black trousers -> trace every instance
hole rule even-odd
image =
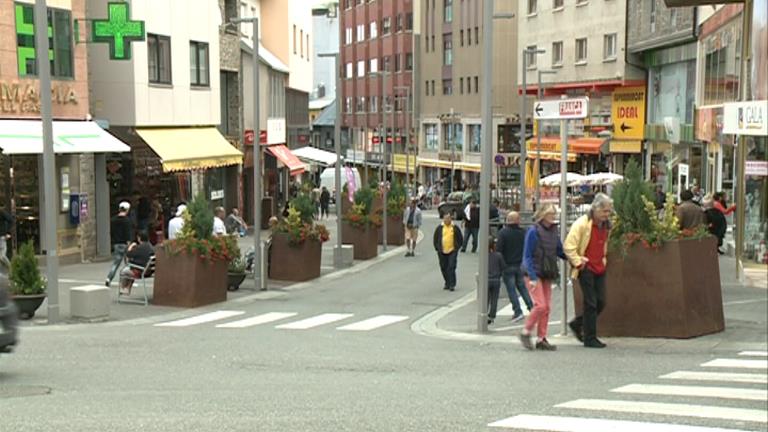
[[[500,293],[501,279],[489,279],[488,284],[488,317],[491,319],[495,319],[497,314],[498,302]]]
[[[597,339],[597,319],[599,315],[605,307],[606,302],[605,297],[605,274],[601,275],[596,275],[591,271],[587,269],[583,269],[579,275],[579,283],[582,291],[583,301],[583,311],[581,316],[576,317],[573,321],[575,326],[582,329],[584,342],[589,342]]]
[[[442,275],[445,283],[445,287],[451,288],[456,286],[456,275],[457,255],[457,251],[454,251],[448,254],[445,254],[438,252],[439,263]]]

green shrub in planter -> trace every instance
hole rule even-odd
[[[10,273],[9,277],[11,281],[11,294],[16,295],[37,295],[45,293],[46,287],[46,282],[40,272],[31,241],[23,244],[11,261]]]

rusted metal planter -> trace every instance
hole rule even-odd
[[[387,237],[387,244],[391,246],[402,246],[405,242],[405,230],[403,225],[402,216],[398,215],[399,216],[388,216]],[[378,240],[380,244],[383,244],[383,227],[379,227]]]
[[[378,256],[378,238],[379,228],[373,226],[369,226],[365,228],[359,228],[351,225],[347,222],[344,222],[342,228],[342,244],[352,244],[354,247],[354,259],[359,260],[367,260]]]
[[[228,265],[226,261],[213,261],[188,254],[184,252],[170,255],[162,248],[158,248],[156,252],[156,268],[152,303],[156,305],[192,308],[225,301],[227,297],[227,271]]]
[[[269,277],[272,279],[290,281],[305,281],[317,278],[321,275],[321,266],[322,244],[320,241],[308,240],[298,245],[291,245],[289,242],[289,235],[282,233],[275,233],[272,238],[271,247],[269,258],[270,262],[270,273]]]

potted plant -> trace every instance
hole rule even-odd
[[[615,213],[609,246],[606,286],[606,308],[599,317],[598,332],[603,336],[688,338],[718,332],[724,330],[724,321],[716,239],[709,235],[704,225],[695,230],[680,230],[673,197],[669,194],[660,218],[653,203],[651,185],[642,180],[641,168],[631,160],[625,171],[625,179],[614,188],[613,194]],[[576,289],[574,294],[577,313],[581,310],[581,289]]]
[[[234,236],[213,236],[213,214],[209,208],[204,195],[200,194],[190,203],[184,215],[184,225],[177,239],[166,241],[156,252],[157,258],[153,299],[153,303],[158,305],[184,307],[196,307],[227,300],[227,275],[228,263],[240,254]]]
[[[407,194],[405,188],[400,182],[396,181],[392,185],[390,190],[387,195],[387,245],[399,246],[405,243],[405,235],[402,217],[405,208],[407,204]],[[383,244],[383,228],[379,232],[379,242]],[[378,212],[383,218],[383,209]]]
[[[310,280],[320,276],[322,252],[322,244],[330,239],[329,233],[325,226],[314,221],[315,206],[307,191],[305,191],[291,201],[287,217],[277,223],[273,229],[269,256],[270,268],[270,277],[277,280],[300,281]]]
[[[41,275],[35,255],[34,248],[31,242],[23,243],[11,261],[10,272],[9,276],[11,288],[10,292],[14,301],[19,309],[20,318],[25,319],[31,319],[46,297],[46,281]]]
[[[227,286],[229,291],[237,291],[246,277],[246,267],[245,260],[240,255],[238,250],[237,255],[233,259],[229,261],[227,272]]]
[[[342,242],[346,244],[352,244],[354,247],[354,258],[364,260],[374,258],[378,253],[378,229],[382,224],[381,218],[378,212],[373,211],[373,204],[377,194],[374,190],[369,187],[364,187],[355,192],[355,202],[347,213],[344,214],[343,219],[344,223],[342,237]]]

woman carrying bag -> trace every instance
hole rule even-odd
[[[535,214],[535,224],[528,229],[525,239],[523,258],[523,268],[526,274],[525,279],[534,304],[534,307],[529,316],[520,337],[522,345],[529,350],[555,351],[556,347],[547,342],[547,330],[551,307],[552,287],[553,282],[560,278],[557,258],[566,259],[555,221],[557,212],[552,204],[545,204]],[[537,327],[537,341],[534,345],[531,339],[533,327]]]

